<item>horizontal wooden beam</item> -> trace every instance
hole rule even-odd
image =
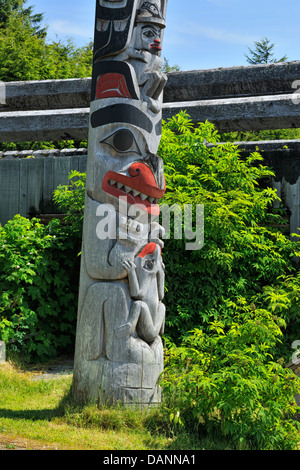
[[[23,110],[64,109],[86,107],[90,107],[90,98],[91,78],[83,78],[81,79],[49,80],[41,81],[29,81],[9,82],[5,83],[5,103],[0,105],[0,112]]]
[[[175,115],[181,110],[187,111],[194,123],[203,122],[207,120],[213,123],[220,132],[243,131],[250,131],[268,129],[300,128],[300,104],[294,104],[291,95],[283,95],[243,98],[231,98],[219,100],[210,100],[174,103],[164,103],[163,108],[163,118],[167,120]],[[89,115],[89,107],[76,109],[22,111],[4,112],[0,113],[0,142],[63,140],[79,140],[86,139],[88,135]]]
[[[46,141],[71,140],[82,140],[87,138],[89,121],[89,108],[80,108],[78,109],[50,110],[18,111],[0,113],[0,142]]]
[[[294,93],[293,82],[300,80],[300,61],[287,62],[242,66],[202,70],[184,71],[180,72],[170,73],[164,93],[164,101],[167,102],[189,101],[235,97],[260,96],[264,95],[285,94]]]
[[[168,73],[168,80],[164,92],[164,103],[174,102],[206,100],[234,97],[256,96],[294,93],[293,83],[300,79],[300,61],[275,64],[262,64],[258,65],[202,70],[176,72]],[[79,79],[32,81],[8,82],[4,85],[6,89],[6,104],[0,104],[0,112],[17,110],[62,109],[89,107],[90,101],[91,77]]]
[[[262,96],[247,98],[234,98],[173,103],[164,103],[163,110],[164,119],[168,119],[175,115],[181,110],[185,110],[190,116],[194,123],[202,122],[207,120],[215,124],[216,128],[221,132],[262,130],[296,128],[300,127],[300,104],[295,104],[292,99],[291,95],[285,94],[286,95]]]

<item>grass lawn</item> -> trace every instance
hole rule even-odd
[[[232,449],[228,443],[215,439],[211,440],[180,432],[176,435],[166,432],[166,424],[159,410],[140,411],[132,409],[116,408],[106,408],[100,409],[95,405],[90,405],[83,407],[76,406],[72,400],[71,395],[72,376],[63,376],[59,378],[35,380],[32,373],[17,370],[11,363],[0,364],[0,442],[4,448],[13,449],[19,444],[29,449],[46,448],[61,450],[225,450]]]

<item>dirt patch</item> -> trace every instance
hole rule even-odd
[[[31,368],[30,372],[31,378],[36,380],[41,379],[48,379],[59,378],[63,376],[70,375],[73,373],[73,369],[74,363],[73,358],[62,358],[64,359],[57,360],[47,364],[43,369],[39,368]]]
[[[30,440],[26,438],[12,437],[11,438],[6,435],[4,435],[0,434],[0,451],[9,450],[58,450],[58,447],[44,446],[39,443],[35,441]]]

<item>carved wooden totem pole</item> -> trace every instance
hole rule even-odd
[[[160,71],[162,63],[160,55],[165,20],[167,0],[97,0],[87,172],[85,209],[73,385],[74,397],[81,401],[120,401],[126,404],[139,404],[158,403],[160,399],[158,380],[163,368],[163,349],[161,337],[164,328],[165,308],[162,302],[164,291],[164,267],[161,255],[163,230],[155,219],[159,214],[158,201],[165,193],[165,184],[162,160],[156,155],[161,136],[162,96],[167,77]]]

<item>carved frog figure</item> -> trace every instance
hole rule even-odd
[[[127,323],[120,326],[115,332],[116,336],[119,337],[129,334],[133,334],[136,328],[139,337],[148,343],[152,343],[158,335],[162,335],[164,329],[165,307],[162,301],[164,294],[164,267],[161,256],[161,247],[153,242],[147,244],[138,256],[136,257],[135,262],[129,259],[124,260],[123,265],[128,274],[128,278],[130,294],[133,300],[130,311]]]

